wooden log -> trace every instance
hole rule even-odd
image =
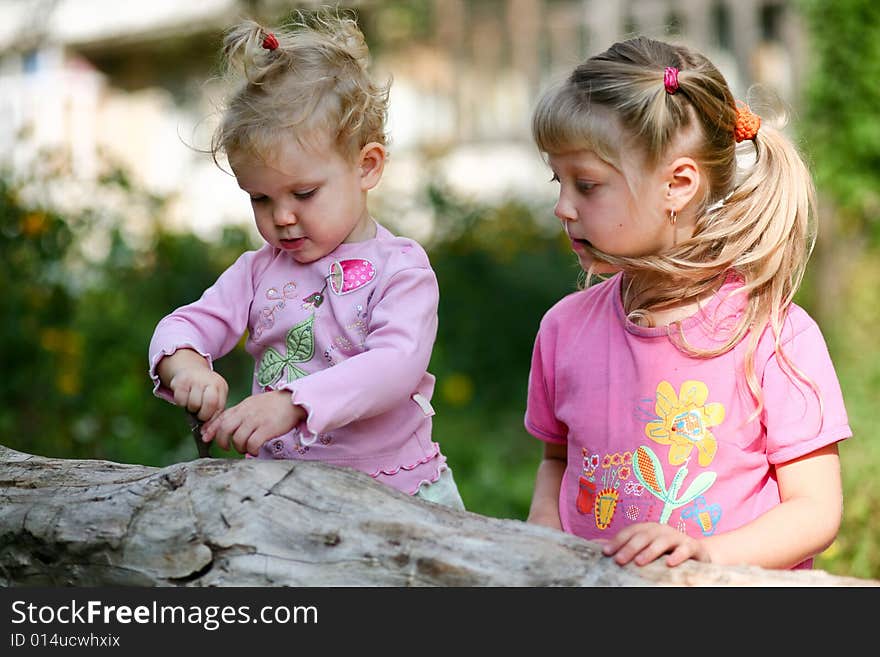
[[[359,472],[314,462],[201,459],[160,468],[93,460],[64,460],[25,454],[0,446],[0,584],[7,586],[323,586],[474,586],[483,587],[604,586],[878,586],[880,581],[834,576],[819,570],[792,572],[689,562],[673,570],[662,564],[620,567],[602,555],[598,545],[561,532],[511,519],[498,519],[450,509],[400,493]]]

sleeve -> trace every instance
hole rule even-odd
[[[157,374],[157,366],[161,359],[181,348],[190,348],[207,359],[209,366],[213,367],[213,361],[231,351],[246,330],[251,303],[254,295],[254,268],[265,252],[261,250],[248,252],[240,256],[197,301],[179,308],[162,318],[155,328],[149,347],[149,374],[153,382],[155,395],[172,402],[172,396],[169,390],[162,385]]]
[[[797,321],[786,322],[784,330],[793,336],[783,342],[783,351],[793,365],[815,385],[815,389],[783,368],[772,353],[764,368],[762,383],[764,398],[763,422],[766,428],[767,442],[766,448],[769,461],[775,464],[787,462],[852,435],[839,383],[825,341],[817,324],[804,314]]]
[[[567,427],[555,417],[555,366],[553,360],[554,349],[552,349],[553,340],[542,324],[536,338],[533,350],[528,382],[527,405],[525,416],[525,429],[535,437],[546,442],[562,444],[567,443]]]
[[[307,410],[306,429],[313,437],[357,420],[378,415],[389,410],[415,393],[427,370],[437,332],[439,292],[436,276],[431,268],[414,267],[401,270],[391,277],[371,310],[369,334],[365,338],[365,351],[332,366],[278,387],[290,391],[293,403],[303,406]]]

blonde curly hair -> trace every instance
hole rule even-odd
[[[211,152],[216,162],[219,153],[243,152],[262,157],[271,157],[282,136],[291,135],[304,144],[328,134],[343,156],[353,159],[365,144],[372,142],[388,145],[385,129],[390,82],[377,85],[368,72],[370,57],[364,36],[357,24],[354,13],[321,9],[311,12],[297,11],[288,23],[270,30],[251,20],[245,20],[225,33],[222,51],[225,77],[234,85],[211,143]]]

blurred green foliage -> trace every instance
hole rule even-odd
[[[22,192],[36,183],[51,184],[52,180],[11,183],[11,176],[0,177],[0,282],[4,291],[0,301],[4,321],[0,330],[5,375],[0,383],[0,431],[6,446],[48,456],[106,459],[160,465],[188,456],[193,444],[180,445],[187,426],[182,412],[153,398],[146,374],[146,349],[156,322],[173,307],[194,300],[246,246],[247,232],[228,227],[217,244],[206,244],[192,235],[169,233],[156,228],[154,242],[132,246],[124,236],[125,218],[91,207],[60,215],[57,211],[27,203]],[[123,192],[131,203],[150,203],[150,211],[161,217],[161,203],[132,190],[125,175],[119,172],[102,183],[102,192]],[[88,251],[96,233],[103,237],[100,257],[96,262]],[[241,369],[247,354],[233,354],[221,367]]]
[[[803,128],[811,155],[817,184],[821,193],[833,198],[839,214],[845,221],[844,228],[861,233],[880,246],[880,122],[878,116],[880,99],[880,4],[873,0],[800,0],[810,36],[810,70],[805,92]]]
[[[880,119],[880,4],[872,0],[798,0],[809,38],[809,61],[799,131],[814,174],[821,203],[819,221],[821,251],[810,265],[806,287],[813,301],[841,382],[854,437],[840,445],[844,492],[844,518],[839,538],[817,561],[817,566],[829,571],[873,578],[880,578],[880,485],[875,474],[880,464],[880,450],[873,421],[880,388],[880,368],[875,331],[880,319]],[[824,286],[828,299],[817,293]]]
[[[438,336],[430,368],[436,377],[434,432],[455,472],[465,502],[470,510],[490,516],[526,519],[536,470],[542,451],[541,443],[524,432],[523,418],[531,353],[541,315],[557,300],[576,289],[579,268],[555,223],[538,222],[538,210],[511,200],[494,207],[459,200],[439,188],[428,189],[428,200],[437,218],[442,238],[428,249],[441,289]]]

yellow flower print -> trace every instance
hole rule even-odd
[[[700,467],[711,464],[717,450],[717,440],[708,428],[720,424],[725,418],[725,407],[719,403],[705,403],[708,396],[708,387],[700,381],[685,381],[682,385],[678,396],[670,383],[664,380],[657,386],[655,412],[659,419],[648,423],[645,428],[646,435],[658,443],[670,446],[668,459],[670,464],[677,465],[684,463],[689,457],[694,447],[698,450]]]

